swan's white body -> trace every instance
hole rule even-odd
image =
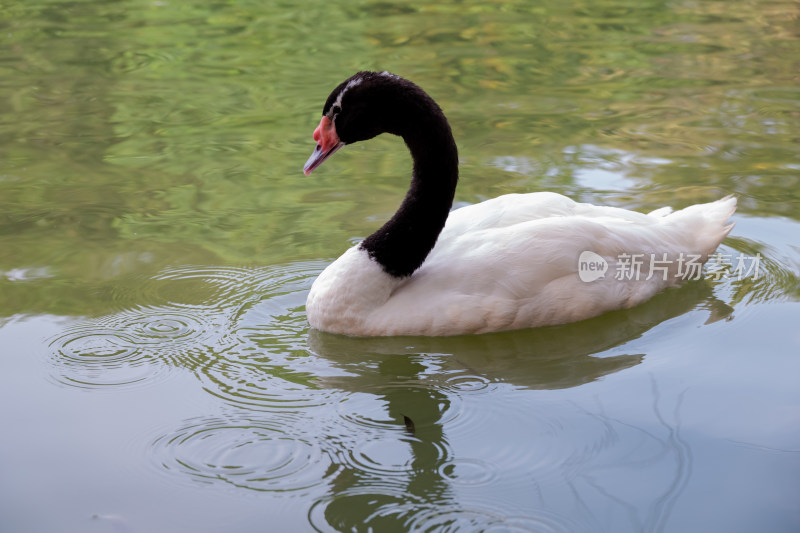
[[[667,208],[644,214],[617,208],[578,203],[556,193],[539,193],[507,195],[452,211],[436,243],[421,267],[408,277],[400,278],[390,275],[357,244],[323,271],[311,288],[306,308],[310,326],[325,331],[356,336],[399,335],[447,335],[470,334],[560,324],[586,319],[614,309],[628,308],[643,302],[664,288],[681,283],[680,269],[687,258],[700,256],[700,262],[705,262],[732,228],[727,222],[737,204],[732,196],[707,204],[694,205],[673,213]],[[591,251],[605,259],[609,267],[602,279],[582,281],[579,275],[579,257],[583,251]],[[638,273],[624,264],[629,257],[642,262]],[[651,260],[657,268],[651,271]]]

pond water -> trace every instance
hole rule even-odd
[[[800,4],[789,0],[533,2],[250,1],[11,1],[0,5],[0,501],[0,527],[4,532],[359,531],[713,532],[800,532]],[[736,226],[701,279],[663,293],[640,307],[565,326],[466,337],[352,339],[309,330],[304,301],[312,281],[330,261],[390,217],[407,188],[410,160],[401,140],[385,136],[341,151],[308,179],[301,172],[325,98],[339,82],[360,69],[390,70],[417,82],[439,101],[451,122],[462,159],[457,206],[507,193],[550,190],[584,201],[645,211],[737,195]],[[760,258],[749,272],[736,271],[738,258]]]

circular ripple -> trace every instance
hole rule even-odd
[[[453,419],[457,418],[463,409],[463,401],[459,394],[441,394],[447,391],[430,383],[416,382],[404,382],[380,386],[368,386],[356,392],[350,392],[340,396],[335,407],[339,420],[355,427],[357,431],[366,431],[374,432],[406,430],[406,422],[402,416],[408,415],[411,421],[418,429],[433,424],[441,426],[448,425]],[[404,406],[412,408],[412,411],[405,410]],[[423,416],[421,420],[414,411]],[[341,383],[347,383],[342,378]]]
[[[112,298],[122,311],[145,306],[169,305],[175,301],[187,306],[209,307],[219,309],[234,306],[249,294],[243,287],[247,287],[254,275],[252,270],[226,267],[212,267],[191,265],[163,269],[151,277],[136,275],[128,279],[124,279],[112,288]]]
[[[187,265],[165,269],[152,278],[152,284],[159,286],[161,294],[165,292],[168,297],[175,292],[175,288],[179,288],[184,299],[188,293],[197,299],[196,304],[202,304],[219,309],[225,309],[238,306],[245,302],[256,298],[253,288],[261,283],[261,272],[256,269],[252,269],[233,267],[216,267]]]
[[[330,468],[331,462],[317,443],[287,434],[278,427],[296,427],[297,421],[274,421],[232,420],[221,418],[194,419],[176,431],[158,438],[152,444],[153,456],[163,470],[180,474],[191,480],[206,483],[219,483],[252,490],[284,492],[291,491],[305,491],[323,483],[336,470]]]
[[[170,351],[176,349],[177,345],[196,343],[200,340],[212,337],[214,332],[207,314],[204,309],[155,307],[148,307],[124,312],[111,316],[106,327],[113,327],[119,335],[135,346],[157,345]]]
[[[446,506],[424,508],[416,512],[409,523],[409,530],[417,531],[456,532],[470,531],[499,532],[569,533],[573,530],[572,525],[568,519],[543,513],[536,516],[508,516],[483,509],[474,509],[444,505]]]
[[[93,323],[83,323],[68,329],[65,333],[50,341],[51,358],[57,371],[54,377],[58,381],[65,384],[82,388],[89,388],[130,385],[150,380],[164,370],[163,365],[140,347],[130,343],[115,331]]]
[[[498,533],[505,532],[568,533],[577,529],[570,519],[539,510],[534,515],[516,515],[488,509],[465,507],[446,499],[442,501],[432,501],[429,497],[421,500],[412,494],[371,494],[358,491],[353,491],[318,500],[312,505],[308,513],[309,521],[315,531],[323,532],[344,531],[380,531],[385,530],[459,532],[485,531]]]
[[[307,373],[294,372],[289,368],[269,362],[260,363],[244,361],[246,362],[233,363],[219,358],[199,369],[198,377],[206,391],[233,406],[246,408],[252,411],[301,411],[335,402],[334,396],[339,392],[331,389],[318,389],[308,384],[309,378]]]
[[[465,459],[452,459],[439,467],[439,474],[446,479],[455,485],[470,486],[477,486],[491,483],[496,477],[496,472],[494,467],[488,463],[479,459]]]
[[[494,382],[483,376],[473,375],[464,373],[448,376],[442,388],[458,393],[467,393],[483,391],[489,388]]]
[[[324,265],[319,262],[299,262],[286,265],[258,268],[188,265],[166,268],[150,278],[134,280],[114,288],[114,298],[123,310],[150,305],[174,305],[173,302],[182,302],[185,307],[204,308],[219,314],[236,317],[255,304],[264,301],[269,301],[288,292],[307,290],[314,279]]]
[[[406,486],[390,489],[382,487],[380,492],[374,490],[376,485],[371,485],[370,490],[353,488],[327,496],[314,502],[308,511],[308,521],[314,530],[320,532],[365,531],[410,531],[405,525],[408,521],[408,517],[427,502],[409,491]]]
[[[266,384],[255,380],[242,387],[242,368],[255,367],[263,373],[266,363],[270,370],[279,367],[282,373],[292,375],[288,362],[301,351],[306,324],[302,308],[304,292],[321,268],[321,264],[301,262],[278,267],[261,268],[203,267],[189,266],[166,269],[149,280],[125,284],[129,289],[120,289],[114,296],[123,309],[105,316],[86,320],[70,327],[49,342],[57,381],[80,387],[98,387],[147,382],[170,366],[190,369],[200,375],[212,393],[250,402],[265,394],[270,399],[284,403],[304,387],[293,386],[287,394],[272,383]],[[309,403],[305,397],[299,403]]]
[[[322,400],[309,382],[314,374],[308,370],[305,336],[307,325],[303,308],[306,290],[320,269],[319,263],[300,263],[257,269],[206,269],[190,268],[176,269],[162,273],[161,279],[182,280],[188,278],[202,281],[216,290],[213,298],[205,302],[215,321],[216,334],[208,345],[182,350],[181,364],[194,371],[207,391],[231,404],[259,410],[286,409],[300,409],[316,405]],[[181,332],[175,332],[178,339]]]
[[[362,430],[397,431],[404,427],[403,421],[389,417],[384,400],[379,396],[362,392],[352,392],[340,398],[336,405],[336,411],[341,420],[353,425]]]
[[[216,329],[203,309],[163,307],[146,307],[123,311],[95,319],[89,319],[69,328],[61,335],[50,341],[51,357],[60,374],[59,381],[80,386],[102,386],[127,384],[144,381],[164,368],[164,363],[175,363],[187,349],[210,341],[216,333]]]
[[[372,475],[378,479],[385,476],[404,476],[409,472],[413,459],[408,444],[397,438],[381,438],[377,439],[362,440],[347,451],[347,464],[350,469],[362,475]]]

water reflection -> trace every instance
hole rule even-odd
[[[624,346],[653,328],[706,302],[711,321],[725,317],[725,304],[715,299],[708,284],[696,283],[663,294],[637,309],[613,313],[582,323],[551,328],[456,338],[351,338],[309,331],[309,349],[347,371],[347,375],[320,379],[322,385],[351,393],[337,408],[342,418],[362,440],[338,453],[359,459],[342,461],[327,496],[316,503],[310,518],[319,530],[349,530],[363,523],[377,530],[469,530],[572,531],[579,524],[590,520],[597,503],[584,502],[586,515],[575,521],[575,513],[553,513],[551,507],[533,498],[515,505],[486,499],[487,494],[534,490],[544,494],[574,486],[570,470],[582,476],[607,455],[616,455],[619,470],[650,465],[667,472],[674,457],[682,465],[684,453],[675,441],[674,428],[666,439],[644,429],[625,427],[596,413],[570,409],[568,414],[533,401],[519,401],[518,389],[563,389],[582,385],[639,364],[645,355],[625,353]],[[499,440],[486,430],[498,419],[524,421],[526,428],[513,438]],[[453,445],[466,436],[491,447],[491,454],[461,455]],[[636,508],[613,495],[614,488],[595,487],[595,491],[612,503]],[[386,453],[387,443],[404,443],[406,455]],[[683,465],[673,470],[675,477],[683,479],[687,474]],[[632,440],[619,438],[622,432],[641,434]],[[481,397],[492,397],[492,406],[481,405]],[[398,468],[396,456],[404,457],[404,468]],[[577,427],[564,427],[564,421],[572,419]],[[637,458],[631,463],[621,458],[629,454]],[[676,498],[669,491],[660,498]],[[365,398],[360,402],[351,401],[360,395]]]
[[[533,389],[556,389],[578,386],[640,363],[644,355],[620,353],[618,348],[661,323],[688,312],[702,304],[710,310],[709,323],[728,316],[734,310],[714,296],[711,285],[705,282],[698,282],[665,292],[636,308],[609,313],[583,322],[551,327],[460,337],[419,337],[353,338],[328,334],[314,330],[309,331],[309,346],[312,351],[333,361],[342,368],[362,376],[360,380],[349,378],[326,379],[326,384],[349,389],[375,386],[366,379],[379,379],[380,374],[361,374],[362,370],[377,367],[383,356],[399,354],[453,354],[447,360],[447,369],[437,375],[425,375],[426,382],[457,392],[458,388],[482,388],[481,381],[502,382]]]
[[[143,386],[173,371],[190,371],[209,394],[221,400],[219,412],[184,420],[153,435],[148,450],[153,468],[178,480],[273,494],[301,494],[312,503],[308,517],[317,530],[461,530],[575,531],[607,523],[601,516],[613,516],[645,529],[662,524],[691,474],[691,451],[680,433],[680,405],[662,407],[656,384],[642,401],[652,403],[654,426],[634,427],[606,416],[602,405],[589,407],[550,399],[539,391],[562,391],[586,385],[637,366],[647,355],[639,340],[650,330],[669,327],[671,319],[692,313],[708,323],[731,318],[734,309],[716,294],[735,294],[735,283],[699,281],[663,293],[637,308],[611,313],[580,323],[540,329],[453,338],[349,338],[308,330],[303,307],[309,285],[323,266],[321,262],[302,262],[267,268],[184,267],[165,269],[142,285],[139,294],[119,293],[120,311],[68,325],[51,343],[54,376],[63,384],[94,388]],[[644,472],[653,479],[648,488],[631,495],[624,481]],[[138,297],[139,305],[124,308]]]

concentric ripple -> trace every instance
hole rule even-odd
[[[361,392],[354,392],[340,397],[336,407],[336,411],[341,420],[354,426],[357,431],[366,431],[370,434],[379,434],[385,431],[399,431],[402,427],[402,421],[390,417],[386,410],[385,401],[374,395]]]
[[[361,440],[346,451],[347,457],[345,466],[362,476],[371,475],[377,480],[381,480],[385,483],[388,477],[401,477],[404,481],[414,459],[408,444],[397,438],[388,437],[376,439]]]
[[[494,466],[487,462],[479,459],[459,458],[453,458],[443,464],[439,467],[439,474],[444,478],[455,485],[470,486],[476,486],[490,484],[496,477],[496,471]]]
[[[57,370],[56,379],[65,384],[82,388],[128,385],[151,379],[163,370],[163,366],[148,353],[137,346],[131,344],[114,330],[90,323],[82,323],[69,329],[65,333],[50,342],[51,356]]]
[[[59,336],[50,341],[51,358],[58,373],[57,380],[72,385],[83,387],[97,387],[130,384],[150,380],[166,368],[166,363],[187,346],[202,343],[213,336],[213,329],[208,326],[209,317],[202,310],[176,307],[145,307],[120,312],[95,319],[88,319],[70,327]]]
[[[117,312],[72,324],[49,342],[56,381],[73,386],[90,388],[148,383],[169,368],[184,368],[195,372],[214,395],[223,396],[242,390],[242,368],[257,367],[262,372],[279,365],[269,363],[271,354],[280,359],[287,353],[297,352],[302,345],[301,338],[306,326],[301,312],[304,292],[320,268],[318,264],[301,262],[277,267],[253,268],[184,266],[167,269],[147,280],[127,280],[112,296],[121,309]],[[245,404],[262,390],[256,379],[246,385],[254,391],[243,391]]]
[[[484,391],[491,388],[492,382],[484,376],[474,375],[467,372],[459,372],[448,376],[443,388],[458,393],[473,392]]]
[[[264,277],[269,277],[270,269],[186,265],[164,269],[151,279],[149,286],[151,291],[169,299],[174,302],[176,292],[182,298],[189,296],[199,299],[204,305],[222,310],[238,307],[244,303],[255,298],[254,288],[263,285]]]
[[[156,439],[152,444],[152,455],[159,464],[160,469],[181,474],[187,479],[204,483],[218,483],[258,491],[292,492],[308,490],[323,483],[335,470],[330,468],[331,462],[318,444],[314,441],[288,434],[281,428],[298,427],[298,420],[258,420],[214,417],[193,419],[180,428]]]
[[[214,337],[212,318],[206,310],[201,308],[177,307],[147,307],[120,313],[114,316],[113,326],[130,342],[136,345],[157,345],[171,352],[179,349],[180,345],[198,343]]]
[[[532,516],[510,516],[485,509],[476,508],[472,509],[455,505],[435,507],[430,506],[415,513],[409,524],[409,530],[416,531],[433,531],[446,533],[453,532],[477,531],[486,532],[525,532],[548,533],[567,533],[575,530],[569,520],[563,517],[554,516],[540,511]]]
[[[206,391],[233,406],[244,407],[252,411],[299,411],[334,402],[333,397],[338,392],[328,389],[319,390],[306,383],[311,379],[307,374],[293,371],[289,368],[274,365],[270,362],[259,363],[252,361],[245,361],[237,364],[224,360],[218,360],[199,371],[198,376]]]
[[[447,501],[433,502],[422,500],[411,494],[399,495],[376,495],[364,494],[354,491],[319,500],[314,503],[309,511],[309,521],[314,529],[319,532],[350,531],[371,531],[394,530],[435,532],[507,532],[566,533],[578,530],[570,519],[542,510],[537,510],[525,515],[515,515],[482,506],[467,506]],[[361,511],[357,515],[354,510]]]

